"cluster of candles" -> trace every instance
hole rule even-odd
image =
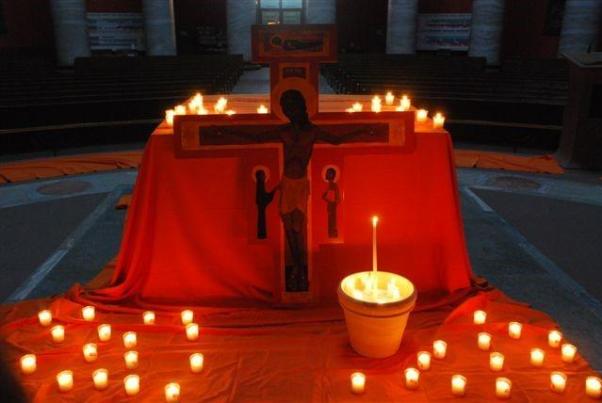
[[[194,115],[206,115],[210,112],[205,108],[203,96],[199,93],[196,93],[192,98],[187,105],[178,105],[171,109],[165,110],[165,120],[169,126],[173,126],[174,116],[179,115],[185,115],[189,114]],[[220,97],[214,105],[213,109],[216,114],[225,114],[230,116],[236,113],[233,109],[227,109],[228,101],[225,97]],[[258,111],[258,113],[264,113]]]
[[[416,356],[416,367],[405,368],[403,377],[406,390],[416,390],[419,386],[420,372],[430,370],[432,358],[439,359],[445,359],[447,352],[447,343],[443,340],[434,340],[431,351],[419,351]],[[577,349],[574,345],[567,343],[562,343],[562,333],[557,330],[551,330],[548,334],[548,345],[553,348],[560,348],[562,362],[570,363],[575,360]],[[588,376],[585,381],[585,394],[591,398],[598,399],[602,397],[602,379],[595,376]],[[504,399],[511,398],[512,382],[508,377],[497,377],[495,381],[495,392],[497,398]],[[561,393],[565,391],[567,383],[567,375],[560,371],[552,371],[550,375],[550,388],[553,392]],[[460,374],[454,374],[451,378],[451,394],[458,397],[465,395],[468,382],[467,378]],[[366,376],[363,372],[355,372],[351,374],[351,391],[356,394],[361,394],[365,392]],[[489,356],[489,367],[491,371],[496,372],[502,371],[504,367],[504,355],[499,352],[491,352]],[[539,348],[531,348],[530,353],[530,361],[533,366],[542,367],[545,357],[545,351]],[[489,351],[491,347],[492,335],[485,332],[479,332],[477,339],[478,348],[485,351]],[[509,338],[520,339],[522,334],[522,324],[518,322],[510,322],[507,329]],[[486,322],[487,315],[485,311],[478,310],[473,313],[473,324],[482,325]]]
[[[123,356],[126,369],[134,369],[138,367],[139,353],[133,349],[138,345],[137,333],[133,331],[123,332],[122,339],[123,345],[127,350]],[[185,327],[186,340],[195,341],[199,336],[199,326],[194,321],[194,313],[190,310],[183,310],[180,316],[181,322]],[[74,373],[70,370],[62,370],[56,376],[57,388],[62,392],[68,392],[74,388]],[[125,393],[129,396],[134,396],[140,392],[140,377],[136,374],[129,374],[123,380]],[[99,368],[92,372],[92,380],[97,390],[103,390],[108,387],[109,373],[106,368]],[[20,357],[20,366],[22,374],[33,374],[37,369],[37,358],[35,354],[26,354]],[[180,384],[171,382],[164,386],[165,402],[178,402],[180,397]],[[82,348],[83,357],[85,362],[90,363],[95,362],[98,358],[98,345],[94,343],[85,343]],[[189,365],[191,373],[200,373],[204,365],[204,355],[200,353],[194,353],[189,356]],[[110,324],[100,324],[97,328],[98,341],[105,342],[110,341],[112,336],[112,329]],[[65,339],[65,331],[64,326],[56,324],[49,329],[53,342],[62,343]],[[51,325],[53,321],[51,310],[43,310],[38,313],[38,320],[41,326],[47,327]],[[94,306],[86,306],[81,309],[82,319],[89,322],[96,320],[96,314]],[[153,311],[145,311],[142,315],[143,323],[147,325],[155,325],[156,316]]]

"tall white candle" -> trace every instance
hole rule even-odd
[[[507,378],[503,377],[499,377],[497,378],[496,379],[496,395],[498,398],[505,399],[509,398],[511,394],[512,384],[511,380]]]
[[[30,374],[36,371],[37,366],[36,357],[34,354],[27,354],[22,356],[20,360],[21,370],[23,374]]]
[[[178,402],[180,398],[180,385],[177,383],[170,383],[164,386],[165,400],[167,402]]]
[[[109,341],[111,338],[111,325],[109,324],[100,324],[97,329],[98,337],[100,341]]]
[[[378,216],[373,216],[372,219],[373,232],[372,253],[372,268],[373,272],[376,272],[378,267],[377,258],[377,227],[379,219]],[[376,278],[374,280],[376,283]]]
[[[125,391],[128,396],[133,396],[139,393],[140,387],[140,379],[138,375],[134,374],[130,375],[129,375],[124,378],[124,385]]]
[[[95,370],[92,375],[94,385],[97,390],[103,390],[107,388],[108,386],[108,370],[103,368],[102,368]]]
[[[52,314],[50,310],[43,310],[38,313],[38,317],[39,323],[43,326],[47,326],[51,324],[52,320]]]
[[[59,372],[56,377],[56,379],[59,389],[61,392],[65,392],[70,391],[73,387],[74,382],[73,377],[73,372],[69,370],[66,370]]]
[[[360,372],[356,372],[351,375],[350,379],[351,383],[351,391],[355,394],[360,394],[364,393],[365,387],[366,378],[365,374],[364,374]]]

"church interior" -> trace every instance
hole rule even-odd
[[[589,402],[602,398],[602,0],[0,0],[0,400],[8,402]]]

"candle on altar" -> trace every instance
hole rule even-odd
[[[55,325],[50,330],[52,338],[55,343],[60,343],[64,341],[65,335],[65,331],[63,326],[61,325]]]
[[[148,325],[152,325],[156,323],[155,322],[156,317],[154,312],[152,311],[145,311],[143,314],[143,320],[144,324]]]
[[[133,369],[137,368],[138,364],[138,352],[136,351],[127,351],[124,355],[124,359],[125,365],[127,369]]]
[[[390,91],[386,93],[385,97],[385,101],[387,105],[393,105],[395,98],[395,97]]]
[[[372,112],[377,112],[375,113],[381,112],[382,108],[382,102],[380,97],[378,96],[374,96],[372,99],[371,104],[371,108]]]
[[[379,219],[378,216],[373,216],[372,219],[373,234],[372,238],[372,269],[375,274],[378,269],[377,254],[377,227]]]
[[[443,127],[445,122],[445,117],[439,112],[435,114],[433,118],[433,128],[441,128]]]
[[[165,401],[168,402],[178,402],[180,398],[180,385],[177,383],[168,383],[164,388],[165,397]]]
[[[84,320],[89,321],[93,321],[95,318],[95,307],[93,306],[86,306],[82,308],[82,316]]]
[[[361,112],[363,110],[363,106],[360,102],[356,102],[352,105],[351,109],[355,112]]]
[[[169,110],[165,110],[165,118],[166,122],[169,126],[173,126],[175,113],[176,114],[174,109],[167,109]]]
[[[567,376],[563,372],[557,371],[555,371],[551,373],[550,378],[550,384],[551,390],[557,393],[563,393],[566,387]]]
[[[194,341],[198,339],[199,333],[199,328],[198,324],[194,323],[190,323],[186,325],[185,329],[186,333],[186,337],[188,341]]]
[[[111,338],[111,325],[109,324],[100,324],[97,329],[98,337],[100,341],[109,341]]]
[[[73,387],[74,381],[73,376],[73,372],[69,370],[65,370],[60,372],[56,375],[56,379],[59,389],[61,392],[65,392],[70,391]]]
[[[574,361],[576,355],[577,349],[577,347],[571,344],[567,343],[561,345],[561,358],[563,362],[570,363]]]
[[[411,102],[407,95],[403,95],[401,99],[400,98],[400,103],[398,107],[395,109],[398,111],[407,111],[409,110],[411,106]]]
[[[486,322],[487,314],[485,311],[481,310],[475,310],[473,314],[473,322],[474,324],[481,325],[485,323]]]
[[[548,334],[548,343],[550,347],[556,348],[560,347],[563,336],[561,332],[557,330],[551,330]]]
[[[508,336],[514,339],[520,339],[522,332],[522,324],[518,322],[510,322],[508,325]]]
[[[446,357],[447,344],[445,341],[441,340],[437,340],[433,342],[433,356],[438,359],[442,359]]]
[[[186,115],[186,107],[183,105],[178,105],[174,107],[175,115]]]
[[[129,332],[125,332],[122,336],[123,343],[125,348],[132,348],[136,346],[137,344],[137,336],[136,332],[132,331],[127,331]]]
[[[512,384],[511,380],[507,378],[503,377],[499,377],[497,378],[496,379],[496,397],[503,399],[505,399],[509,398],[511,394]]]
[[[47,326],[51,324],[52,320],[52,314],[50,310],[43,310],[38,313],[38,317],[39,323],[43,326]]]
[[[542,366],[545,358],[545,351],[539,348],[532,348],[530,351],[530,363],[534,366],[538,367]]]
[[[268,114],[268,109],[265,105],[261,104],[260,105],[257,109],[257,113],[260,114]]]
[[[95,343],[88,343],[83,346],[82,350],[85,362],[91,362],[95,361],[98,357],[98,353],[97,346]]]
[[[479,333],[478,334],[478,345],[479,349],[486,351],[490,349],[492,337],[489,333],[485,332],[481,332]]]
[[[453,395],[456,396],[464,396],[467,382],[467,378],[461,375],[457,374],[452,376],[451,381],[451,390]]]
[[[191,372],[196,373],[198,373],[202,371],[204,364],[204,355],[201,353],[194,353],[189,356],[189,360]]]
[[[431,363],[431,353],[427,351],[421,351],[417,353],[417,365],[419,369],[424,371],[429,370]]]
[[[228,102],[226,98],[222,97],[220,97],[214,106],[214,109],[216,113],[224,113],[226,110],[227,104]]]
[[[199,109],[203,108],[203,98],[201,94],[200,93],[196,93],[195,95],[188,104],[189,111],[194,114],[194,113],[198,113]]]
[[[183,310],[181,313],[181,323],[184,325],[186,325],[193,322],[194,318],[194,315],[193,311],[189,310]]]
[[[418,388],[419,384],[420,372],[415,368],[406,368],[404,371],[405,381],[405,385],[407,389],[413,390]]]
[[[416,111],[416,121],[420,123],[425,123],[428,117],[428,111],[424,109],[420,109]]]
[[[21,370],[23,374],[30,374],[36,371],[37,365],[36,356],[33,354],[25,354],[20,358],[20,362]]]
[[[94,371],[92,375],[94,385],[97,390],[103,390],[107,388],[108,386],[108,370],[103,368]]]
[[[125,391],[128,396],[133,396],[139,393],[140,387],[140,379],[138,375],[134,374],[130,375],[129,375],[124,378],[124,385]]]
[[[503,369],[504,363],[504,356],[502,353],[496,352],[492,352],[490,355],[490,369],[493,371],[500,371]]]
[[[602,379],[595,376],[588,376],[585,381],[586,395],[590,397],[595,399],[599,399],[602,395]]]
[[[364,393],[365,389],[366,375],[361,372],[356,372],[352,374],[351,375],[350,379],[351,383],[351,391],[355,394],[360,394]]]
[[[235,111],[230,109],[230,110],[225,111],[226,115],[231,116],[237,113]]]

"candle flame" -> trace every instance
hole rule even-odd
[[[372,224],[375,228],[376,227],[379,221],[379,217],[375,215],[372,218]]]

